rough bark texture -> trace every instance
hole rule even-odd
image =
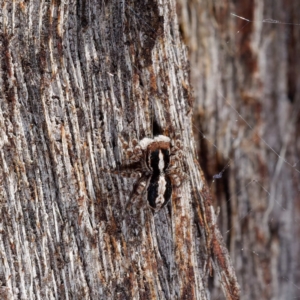
[[[211,186],[215,193],[214,207],[220,206],[218,222],[231,255],[241,289],[241,299],[294,299],[299,297],[300,267],[300,245],[299,241],[300,219],[299,133],[300,87],[300,29],[299,25],[300,9],[299,1],[294,0],[286,1],[213,1],[207,0],[185,1],[178,1],[179,23],[185,42],[189,47],[189,56],[191,64],[191,81],[195,91],[195,131],[199,139],[199,153],[200,163],[208,182],[213,182]],[[220,295],[218,279],[212,283],[212,299],[219,299]],[[231,15],[232,12],[254,22],[249,22]]]
[[[226,298],[238,299],[239,289],[229,257],[216,224],[216,217],[212,206],[210,193],[198,164],[191,122],[192,108],[187,55],[179,36],[175,1],[48,1],[1,1],[1,35],[0,164],[0,262],[0,299],[209,299],[207,278],[213,266]],[[179,137],[185,149],[181,167],[188,177],[179,188],[175,188],[169,205],[154,215],[143,200],[141,205],[126,212],[125,207],[128,203],[136,178],[125,178],[111,171],[126,161],[126,147],[133,147],[133,141],[159,132],[174,139]]]

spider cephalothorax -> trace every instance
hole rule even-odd
[[[172,143],[170,138],[162,135],[160,135],[153,138],[143,138],[130,153],[131,158],[137,162],[139,166],[135,169],[142,174],[134,188],[133,193],[133,198],[145,195],[146,193],[148,205],[156,212],[160,210],[171,199],[173,188],[180,186],[183,172],[179,171],[176,165],[176,159],[178,152],[181,152],[179,142],[175,147]]]

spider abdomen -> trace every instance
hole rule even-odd
[[[158,212],[162,207],[166,205],[171,198],[173,190],[174,190],[180,187],[183,172],[178,167],[177,162],[179,162],[179,158],[182,159],[181,148],[181,144],[178,140],[174,145],[169,137],[161,135],[153,137],[153,139],[145,137],[141,140],[132,153],[137,153],[137,156],[133,158],[134,163],[129,166],[134,167],[141,173],[140,178],[133,190],[133,197],[143,197],[144,193],[143,192],[146,188],[147,200],[148,204],[153,211]]]
[[[157,211],[163,207],[170,199],[172,194],[172,186],[170,178],[168,175],[163,174],[161,175],[152,175],[147,191],[147,199],[150,207],[156,211]]]

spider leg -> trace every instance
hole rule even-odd
[[[188,179],[188,175],[184,172],[182,168],[177,166],[183,161],[177,158],[176,155],[173,157],[171,157],[170,164],[169,168],[167,169],[166,174],[171,178],[172,184],[173,186],[178,187],[186,180]]]
[[[181,186],[182,183],[187,179],[187,175],[183,171],[178,168],[172,168],[174,169],[169,169],[167,173],[171,180],[173,186],[177,187]]]
[[[139,162],[133,162],[135,163],[130,163],[132,164],[118,166],[117,168],[113,169],[107,169],[103,168],[100,170],[104,173],[107,173],[121,176],[127,178],[140,178],[142,171],[141,163]]]
[[[181,156],[182,155],[183,147],[182,142],[178,139],[175,140],[175,141],[171,143],[171,149],[170,147],[171,153],[177,153]]]
[[[147,189],[147,185],[148,181],[146,176],[144,175],[136,182],[134,186],[127,204],[126,203],[125,211],[128,212],[133,204],[136,204],[137,199],[138,201],[138,203],[143,200],[143,196],[145,193]]]
[[[128,238],[130,241],[139,243],[141,234],[143,229],[143,210],[140,208],[143,202],[144,196],[147,190],[148,182],[149,181],[146,175],[143,175],[135,184],[128,201],[125,207],[125,215],[124,217],[127,228]]]
[[[129,165],[131,162],[135,162],[140,161],[143,154],[143,152],[141,148],[136,139],[133,139],[132,142],[132,147],[130,147],[128,143],[122,138],[121,139],[121,143],[122,141],[123,148],[125,151],[125,155],[126,161],[129,161]]]

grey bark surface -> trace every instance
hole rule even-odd
[[[227,299],[239,299],[239,289],[229,256],[216,223],[216,217],[211,202],[211,197],[198,163],[191,122],[192,103],[187,52],[180,39],[174,1],[31,1],[1,1],[0,23],[1,69],[0,128],[0,299],[209,299],[207,279],[213,268],[218,275],[219,282]],[[133,141],[153,136],[156,127],[172,139],[181,139],[184,149],[181,167],[187,177],[179,188],[174,188],[170,204],[154,215],[143,200],[141,204],[133,203],[129,214],[125,209],[137,179],[123,177],[113,172],[127,161],[126,150],[134,146]]]
[[[299,1],[204,1],[178,1],[179,25],[185,41],[189,48],[189,57],[191,65],[191,79],[195,97],[195,135],[198,135],[200,164],[214,192],[213,205],[220,208],[218,223],[231,255],[241,289],[241,299],[295,299],[299,297],[300,268],[300,245],[299,241],[300,223],[299,189],[300,185],[299,162],[300,71],[299,49],[300,51]],[[220,299],[218,279],[212,283],[212,299]],[[249,22],[232,15],[232,13],[249,20]],[[219,178],[213,178],[215,174],[220,174]]]

